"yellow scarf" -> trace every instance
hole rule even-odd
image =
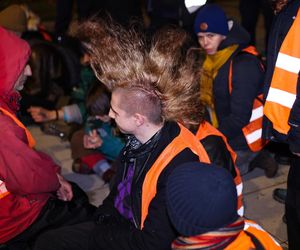
[[[213,127],[218,127],[218,123],[215,111],[213,94],[212,92],[213,82],[218,72],[221,67],[230,57],[236,49],[237,49],[238,45],[232,45],[222,50],[218,51],[213,55],[207,55],[203,64],[203,70],[200,81],[200,98],[201,102],[205,105],[210,115],[211,120]]]

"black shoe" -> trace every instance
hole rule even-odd
[[[287,189],[280,188],[276,188],[275,190],[274,188],[273,195],[274,200],[275,200],[283,204],[285,204],[287,193]]]
[[[275,176],[278,170],[278,165],[277,163],[268,151],[262,150],[264,151],[259,152],[257,156],[251,161],[249,165],[249,169],[250,171],[254,169],[255,168],[260,168],[264,170],[265,174],[266,177],[271,178]]]

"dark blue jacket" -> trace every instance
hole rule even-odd
[[[235,150],[244,150],[249,149],[241,129],[248,124],[251,116],[253,102],[256,96],[262,92],[264,73],[260,60],[256,56],[240,51],[249,45],[250,37],[248,33],[239,25],[235,22],[233,22],[233,26],[225,40],[220,44],[219,48],[220,50],[234,44],[240,45],[229,59],[219,70],[213,84],[213,91],[216,113],[218,119],[219,125],[218,129],[226,136],[231,147]],[[229,76],[230,62],[233,61],[232,72],[232,91],[230,95],[229,91]]]

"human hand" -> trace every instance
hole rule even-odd
[[[83,142],[84,147],[88,149],[93,149],[97,148],[101,146],[103,142],[101,138],[95,129],[90,132],[89,133],[88,135],[84,135]]]
[[[73,193],[71,184],[67,181],[59,174],[57,174],[59,181],[60,185],[61,185],[60,187],[57,191],[57,195],[58,199],[65,201],[69,201],[72,200],[73,196]]]
[[[32,106],[26,111],[30,113],[32,117],[35,122],[44,122],[54,120],[57,118],[57,115],[55,110],[48,110],[44,108],[35,106]]]

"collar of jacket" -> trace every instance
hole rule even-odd
[[[157,144],[161,136],[161,133],[162,129],[161,129],[153,135],[146,143],[142,144],[133,136],[129,136],[127,139],[127,143],[126,144],[123,152],[123,156],[127,159],[143,157],[143,156],[148,154],[148,153],[153,151]]]

